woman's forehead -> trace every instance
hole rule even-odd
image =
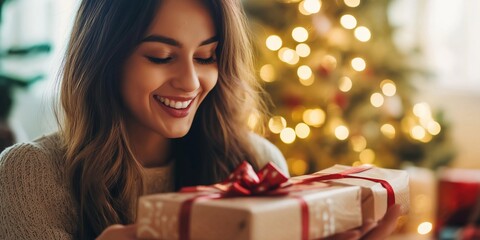
[[[210,11],[203,1],[197,0],[166,0],[161,3],[151,24],[145,36],[156,35],[174,39],[182,44],[196,44],[197,46],[202,42],[215,36],[216,36],[215,25]]]

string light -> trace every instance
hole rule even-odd
[[[370,101],[373,106],[378,108],[378,107],[382,106],[384,102],[384,98],[382,94],[378,93],[373,93],[370,98]]]
[[[297,74],[299,78],[304,80],[308,79],[312,77],[312,71],[310,67],[305,65],[301,65],[297,70]]]
[[[413,110],[414,115],[420,118],[431,118],[431,111],[430,107],[427,103],[423,102],[422,102],[414,105]]]
[[[352,8],[356,7],[360,5],[360,0],[344,0],[344,2],[348,7],[352,7]]]
[[[289,64],[294,65],[299,62],[299,57],[294,50],[284,47],[278,51],[278,56],[280,60]]]
[[[354,34],[357,39],[362,42],[366,42],[370,40],[371,36],[371,33],[369,29],[363,26],[360,26],[356,28]]]
[[[340,18],[340,22],[343,27],[347,29],[354,29],[356,27],[357,23],[357,21],[355,17],[349,14],[345,14],[347,15],[344,15]]]
[[[306,124],[304,123],[300,123],[296,125],[295,130],[297,137],[304,139],[308,137],[310,133],[310,127]]]
[[[256,129],[258,123],[260,119],[259,114],[255,112],[256,113],[251,113],[248,118],[247,123],[248,127],[252,130]]]
[[[354,136],[353,135],[350,139],[352,146],[353,150],[357,152],[361,152],[362,151],[366,148],[367,144],[365,137],[358,135]]]
[[[345,77],[340,78],[339,83],[339,90],[343,92],[347,92],[351,90],[353,84],[351,79],[349,77],[343,76]]]
[[[347,127],[342,125],[335,127],[335,135],[339,140],[343,140],[347,139],[349,135],[349,131]]]
[[[386,123],[388,124],[383,124],[380,130],[387,138],[391,139],[395,138],[396,132],[396,131],[393,125]]]
[[[284,128],[280,133],[280,138],[284,143],[289,144],[293,143],[294,142],[296,138],[296,134],[294,130],[295,129],[289,128]]]
[[[325,121],[326,114],[325,113],[322,109],[319,108],[315,109],[306,109],[303,115],[303,121],[307,124],[314,127],[320,127]]]
[[[298,158],[288,158],[287,161],[289,164],[289,169],[293,176],[294,175],[301,175],[305,174],[308,168],[308,164],[307,163],[304,159]]]
[[[417,125],[413,127],[410,132],[411,137],[417,140],[421,140],[422,139],[426,136],[426,132],[424,128],[418,125]]]
[[[362,58],[358,57],[353,59],[352,59],[351,63],[352,67],[354,70],[359,72],[365,70],[366,66],[366,63],[364,59]]]
[[[304,15],[309,15],[320,12],[321,7],[321,1],[317,0],[303,0],[299,5],[299,11]]]
[[[280,116],[275,116],[269,119],[268,125],[271,132],[276,134],[280,133],[286,126],[287,124],[286,119]]]
[[[417,232],[422,235],[424,235],[430,233],[433,228],[433,227],[432,223],[428,222],[423,222],[418,225]]]
[[[267,65],[262,66],[260,70],[260,77],[263,81],[268,82],[272,82],[275,80],[276,76],[274,66],[270,64],[265,64]]]
[[[337,61],[336,58],[330,55],[325,55],[322,59],[321,64],[324,68],[330,71],[331,71],[335,69],[337,65]]]
[[[359,155],[359,157],[360,161],[364,164],[372,164],[374,162],[375,158],[375,152],[373,150],[369,149],[364,149],[366,150],[361,151]]]
[[[315,78],[314,75],[311,75],[311,77],[307,79],[305,79],[299,78],[299,81],[302,85],[307,86],[311,86],[314,82]]]
[[[292,30],[292,36],[294,40],[301,43],[301,42],[305,42],[308,38],[309,36],[308,32],[305,28],[301,27],[297,27]]]
[[[384,95],[389,96],[394,96],[396,92],[396,87],[395,83],[392,80],[386,79],[380,83],[380,86]]]
[[[296,46],[296,50],[297,54],[301,57],[306,57],[310,55],[311,51],[310,47],[306,44],[305,43],[301,43]]]
[[[267,48],[273,51],[275,51],[281,48],[283,43],[282,44],[282,40],[279,36],[275,35],[270,35],[266,40],[266,44]]]
[[[430,121],[427,125],[427,130],[430,134],[434,135],[438,135],[441,131],[441,126],[438,122],[432,121]]]

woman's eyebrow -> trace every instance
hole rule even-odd
[[[182,44],[178,41],[172,38],[167,37],[159,35],[149,35],[140,42],[158,42],[166,44],[177,47],[182,47]],[[218,41],[218,37],[217,36],[213,36],[213,37],[207,39],[201,42],[199,46],[207,45]]]

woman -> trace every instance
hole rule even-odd
[[[49,239],[134,239],[136,199],[143,194],[172,191],[188,185],[210,184],[223,180],[241,161],[246,160],[257,169],[269,161],[275,162],[287,173],[285,161],[279,150],[266,140],[249,132],[246,124],[249,113],[263,111],[263,105],[258,96],[259,87],[255,85],[250,51],[240,2],[235,0],[166,0],[162,1],[152,0],[135,1],[127,0],[83,0],[78,11],[65,58],[60,93],[61,113],[60,132],[29,143],[18,144],[2,153],[0,160],[0,213],[2,217],[0,224],[0,238]]]

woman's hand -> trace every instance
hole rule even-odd
[[[355,240],[359,239],[366,240],[382,240],[386,238],[395,230],[397,218],[401,215],[400,207],[401,206],[397,204],[390,207],[381,221],[377,222],[369,221],[367,220],[362,227],[332,236],[326,239],[331,240]]]
[[[127,225],[116,224],[108,227],[95,239],[98,240],[136,240],[136,226],[135,224]]]

